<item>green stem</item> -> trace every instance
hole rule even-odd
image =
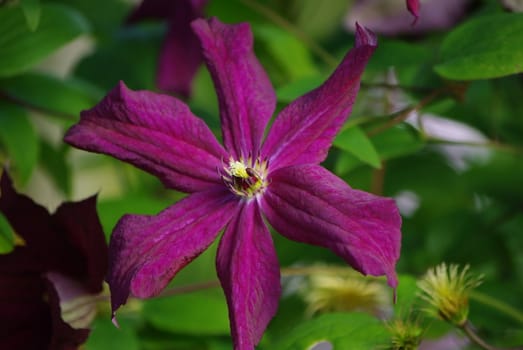
[[[414,92],[425,93],[429,93],[433,91],[433,88],[426,87],[420,86],[408,86],[391,83],[369,82],[362,81],[359,86],[363,89],[375,89],[379,88],[389,90],[401,90]]]
[[[509,305],[497,299],[485,294],[481,293],[477,291],[471,291],[470,295],[470,299],[483,304],[484,305],[489,306],[494,309],[509,316],[523,325],[523,313]]]
[[[164,290],[158,297],[166,297],[175,295],[184,294],[206,289],[216,288],[220,286],[220,282],[217,280],[209,280],[211,281],[200,282],[183,286],[175,287]]]
[[[499,151],[516,154],[523,154],[523,148],[520,148],[505,144],[493,141],[479,142],[472,142],[454,141],[437,138],[425,135],[425,141],[436,144],[453,145],[463,146],[478,147],[483,147],[488,148]]]
[[[368,131],[367,134],[370,137],[374,136],[381,133],[398,124],[406,120],[410,115],[414,111],[418,111],[430,103],[447,90],[443,88],[434,91],[430,94],[424,98],[414,106],[403,110],[397,114],[391,119],[387,122],[375,128]]]
[[[322,267],[315,266],[311,267],[287,267],[281,269],[281,276],[296,276],[316,274],[338,274],[347,271],[347,268],[343,267]],[[193,292],[206,289],[216,288],[220,286],[220,282],[217,280],[210,280],[208,281],[195,283],[187,285],[174,287],[164,290],[158,297],[164,297]]]
[[[461,328],[470,340],[482,348],[486,350],[523,350],[523,347],[520,346],[512,348],[501,348],[493,346],[484,341],[474,330],[472,324],[468,321],[467,321],[459,328]]]

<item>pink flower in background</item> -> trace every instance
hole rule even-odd
[[[419,18],[420,2],[419,0],[406,0],[407,9],[408,9],[415,18],[415,22]]]
[[[16,233],[23,239],[23,244],[16,246],[11,253],[0,256],[0,349],[76,349],[86,340],[89,333],[88,327],[96,311],[94,302],[89,308],[85,301],[101,292],[103,280],[107,269],[107,244],[96,211],[96,196],[82,201],[62,204],[53,215],[29,198],[16,192],[5,170],[0,181],[0,210]],[[69,303],[79,297],[84,298],[83,307],[79,310]],[[64,312],[70,312],[74,319],[68,320],[63,318]]]
[[[204,59],[214,82],[219,102],[224,147],[218,142],[209,128],[180,100],[146,91],[131,91],[122,82],[92,109],[81,113],[81,121],[68,131],[64,139],[72,145],[90,151],[108,154],[133,164],[159,177],[167,187],[190,195],[155,216],[126,215],[119,221],[111,236],[108,281],[111,287],[113,313],[125,303],[130,294],[143,298],[157,296],[178,272],[206,249],[224,228],[218,249],[216,269],[228,302],[232,336],[237,350],[253,349],[260,340],[267,325],[276,312],[281,291],[279,265],[267,222],[282,235],[295,241],[326,247],[363,274],[386,275],[390,286],[397,287],[395,265],[400,253],[401,219],[394,201],[350,188],[344,181],[319,165],[326,157],[333,140],[349,115],[359,89],[360,77],[377,44],[374,33],[357,26],[355,46],[323,85],[295,100],[280,112],[264,139],[265,130],[277,104],[274,89],[253,51],[253,39],[249,24],[227,25],[215,19],[207,20],[198,19],[192,25],[202,47]]]
[[[203,17],[203,10],[208,0],[144,0],[127,19],[128,24],[147,19],[161,19],[167,21],[168,28],[159,57],[156,80],[158,88],[164,91],[178,94],[184,97],[190,96],[192,83],[194,77],[203,60],[198,40],[191,29],[190,24],[196,18]]]
[[[405,10],[405,2],[402,0],[357,0],[352,7],[348,10],[345,22],[345,26],[348,30],[353,31],[353,25],[356,21],[365,23],[367,27],[376,32],[381,34],[393,36],[401,34],[417,34],[446,29],[454,25],[462,18],[466,11],[470,0],[427,0],[423,2],[422,7],[417,4],[420,1],[408,1],[407,6],[411,14]],[[415,15],[415,25],[412,25],[412,15]]]

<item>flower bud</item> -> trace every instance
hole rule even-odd
[[[452,265],[448,266],[443,263],[428,271],[423,278],[418,282],[418,286],[422,291],[421,297],[432,305],[426,311],[431,314],[457,326],[463,326],[467,320],[469,309],[469,295],[471,290],[481,284],[482,280],[482,276],[475,277],[468,273],[469,265],[465,266],[459,273],[459,265]]]

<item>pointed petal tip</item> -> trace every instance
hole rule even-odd
[[[411,25],[415,25],[419,18],[420,5],[420,1],[418,0],[407,0],[406,4],[407,6],[408,11],[414,16],[414,20]]]
[[[123,80],[119,80],[117,84],[109,93],[109,95],[112,95],[116,97],[116,96],[122,99],[126,96],[129,91],[129,89],[126,85]]]
[[[367,45],[370,46],[377,46],[377,37],[374,32],[356,22],[355,24],[356,28],[356,34],[355,47],[359,47]]]
[[[395,305],[397,302],[397,288],[394,288],[393,291],[393,304]]]
[[[113,324],[116,328],[120,328],[120,326],[116,318],[115,311],[112,314],[112,316],[111,320]]]
[[[396,294],[396,290],[398,285],[398,280],[397,275],[393,267],[391,270],[391,271],[386,274],[387,279],[387,283],[394,291],[394,295]]]
[[[203,18],[195,18],[190,24],[190,25],[192,29],[195,33],[198,33],[199,30],[203,29],[204,26],[208,25],[207,22],[209,20],[207,20]]]

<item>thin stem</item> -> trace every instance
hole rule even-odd
[[[425,141],[437,144],[456,145],[461,146],[480,147],[484,147],[515,154],[523,154],[523,149],[509,145],[508,145],[493,141],[481,142],[474,142],[454,141],[437,138],[429,136],[425,136]]]
[[[311,38],[306,34],[286,19],[275,12],[270,8],[254,0],[240,0],[243,4],[264,16],[280,27],[291,33],[301,41],[313,52],[328,65],[332,67],[336,67],[338,63],[337,59],[319,45]]]
[[[428,87],[418,86],[409,86],[401,85],[393,83],[377,82],[366,82],[362,81],[359,86],[363,89],[369,89],[380,88],[390,90],[402,90],[415,92],[426,93],[433,91],[433,89]]]
[[[523,350],[523,347],[521,346],[510,348],[501,348],[493,346],[485,342],[474,330],[472,324],[468,321],[466,321],[466,323],[460,327],[464,332],[470,340],[482,348],[486,350]]]
[[[520,311],[514,308],[508,304],[501,301],[488,295],[481,293],[477,291],[471,291],[470,295],[470,299],[492,308],[506,315],[523,324],[523,313]]]
[[[294,276],[316,274],[330,274],[338,273],[346,271],[347,268],[343,267],[321,267],[316,266],[312,267],[287,267],[281,269],[281,276]],[[207,289],[216,288],[220,286],[220,282],[217,280],[209,280],[211,281],[200,282],[183,286],[173,287],[165,290],[157,297],[164,297],[195,292],[201,290]]]
[[[413,107],[405,109],[399,113],[393,118],[384,124],[377,127],[366,133],[370,137],[374,136],[406,120],[410,115],[413,111],[417,111],[421,109],[431,102],[437,97],[445,92],[447,88],[444,88],[433,91],[432,93],[425,97]]]
[[[213,280],[209,281],[206,281],[178,287],[175,287],[164,290],[158,297],[166,297],[175,295],[184,294],[206,289],[216,288],[220,286],[220,282],[217,280]]]
[[[383,195],[384,188],[385,174],[386,168],[385,163],[386,162],[382,161],[382,165],[380,169],[375,169],[372,173],[371,181],[371,185],[370,192],[377,195]]]

